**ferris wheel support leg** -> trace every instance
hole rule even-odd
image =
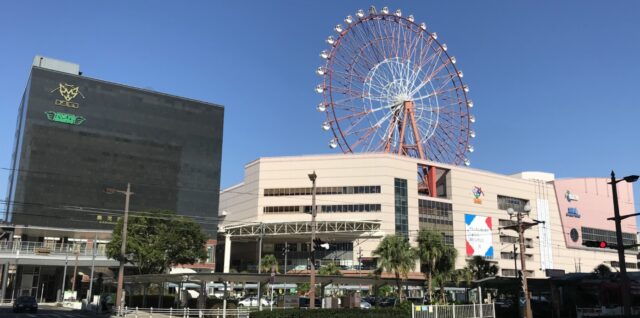
[[[433,166],[429,166],[428,169],[428,178],[427,176],[428,181],[429,195],[432,197],[437,197],[436,182],[436,168]]]

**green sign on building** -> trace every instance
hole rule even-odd
[[[45,112],[45,113],[48,119],[52,121],[57,122],[73,125],[78,125],[82,124],[85,120],[85,118],[84,117],[66,113],[50,111]]]

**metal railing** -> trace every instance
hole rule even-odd
[[[423,305],[414,306],[412,313],[412,318],[495,318],[495,307],[493,303],[489,304],[480,304],[458,305]]]
[[[41,242],[19,241],[4,241],[0,243],[0,253],[25,254],[50,255],[50,254],[63,255],[67,254],[70,256],[78,255],[85,256],[90,256],[94,254],[92,244],[72,243],[59,243]],[[95,256],[106,256],[106,250],[105,246],[102,242],[95,250]]]
[[[250,310],[241,308],[237,309],[194,309],[186,308],[178,309],[168,308],[170,309],[162,308],[163,309],[155,308],[129,308],[125,307],[123,311],[119,313],[118,317],[135,318],[178,318],[197,317],[202,318],[206,317],[208,318],[212,317],[219,318],[233,317],[238,318],[249,318],[250,314]]]

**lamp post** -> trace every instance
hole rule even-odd
[[[130,191],[130,183],[127,183],[127,191],[118,190],[111,188],[106,188],[104,193],[110,194],[119,193],[125,195],[125,205],[123,225],[121,236],[121,251],[117,285],[116,302],[116,309],[120,312],[122,304],[123,299],[123,279],[125,259],[126,247],[127,228],[130,196],[134,193]]]
[[[623,242],[621,226],[621,221],[628,217],[638,215],[638,213],[622,216],[620,216],[619,206],[617,192],[617,183],[623,181],[631,183],[638,180],[639,176],[635,175],[628,176],[616,181],[614,170],[611,173],[611,180],[609,183],[612,187],[612,191],[614,211],[614,217],[608,220],[615,220],[616,234],[616,239],[619,262],[621,281],[621,290],[623,306],[623,311],[624,317],[628,317],[630,314],[630,285],[626,270],[626,264],[624,251],[626,250]]]
[[[527,202],[523,208],[523,211],[516,211],[512,208],[508,208],[507,212],[511,218],[516,217],[516,224],[504,227],[501,229],[509,229],[514,230],[518,233],[520,249],[520,256],[522,276],[522,286],[525,298],[525,318],[533,318],[530,301],[530,297],[528,288],[528,284],[526,276],[525,247],[524,231],[540,223],[545,223],[542,221],[534,220],[534,222],[523,222],[525,215],[528,215],[531,210],[531,205]]]
[[[315,272],[315,256],[314,243],[316,231],[316,213],[317,215],[316,206],[316,182],[317,176],[314,170],[314,173],[307,175],[312,182],[312,212],[311,210],[312,219],[311,223],[312,231],[310,246],[311,263],[310,268],[310,282],[309,297],[310,301],[309,306],[310,309],[315,309],[315,285],[316,281]]]

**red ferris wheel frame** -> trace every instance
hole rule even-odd
[[[367,16],[360,9],[355,19],[349,16],[345,19],[348,27],[336,26],[337,38],[329,37],[330,51],[323,51],[320,55],[328,61],[316,72],[324,77],[324,82],[316,87],[316,91],[323,94],[323,101],[317,109],[326,113],[327,118],[322,127],[333,132],[334,138],[329,142],[332,148],[340,147],[343,152],[352,153],[357,151],[394,153],[422,159],[454,164],[470,164],[465,154],[474,151],[469,142],[476,134],[469,128],[476,119],[468,112],[474,103],[467,98],[468,88],[462,81],[463,74],[456,66],[456,58],[448,54],[446,45],[437,41],[437,34],[426,32],[426,25],[415,23],[413,17],[402,17],[399,9],[393,15],[385,8],[379,13],[372,9]]]

